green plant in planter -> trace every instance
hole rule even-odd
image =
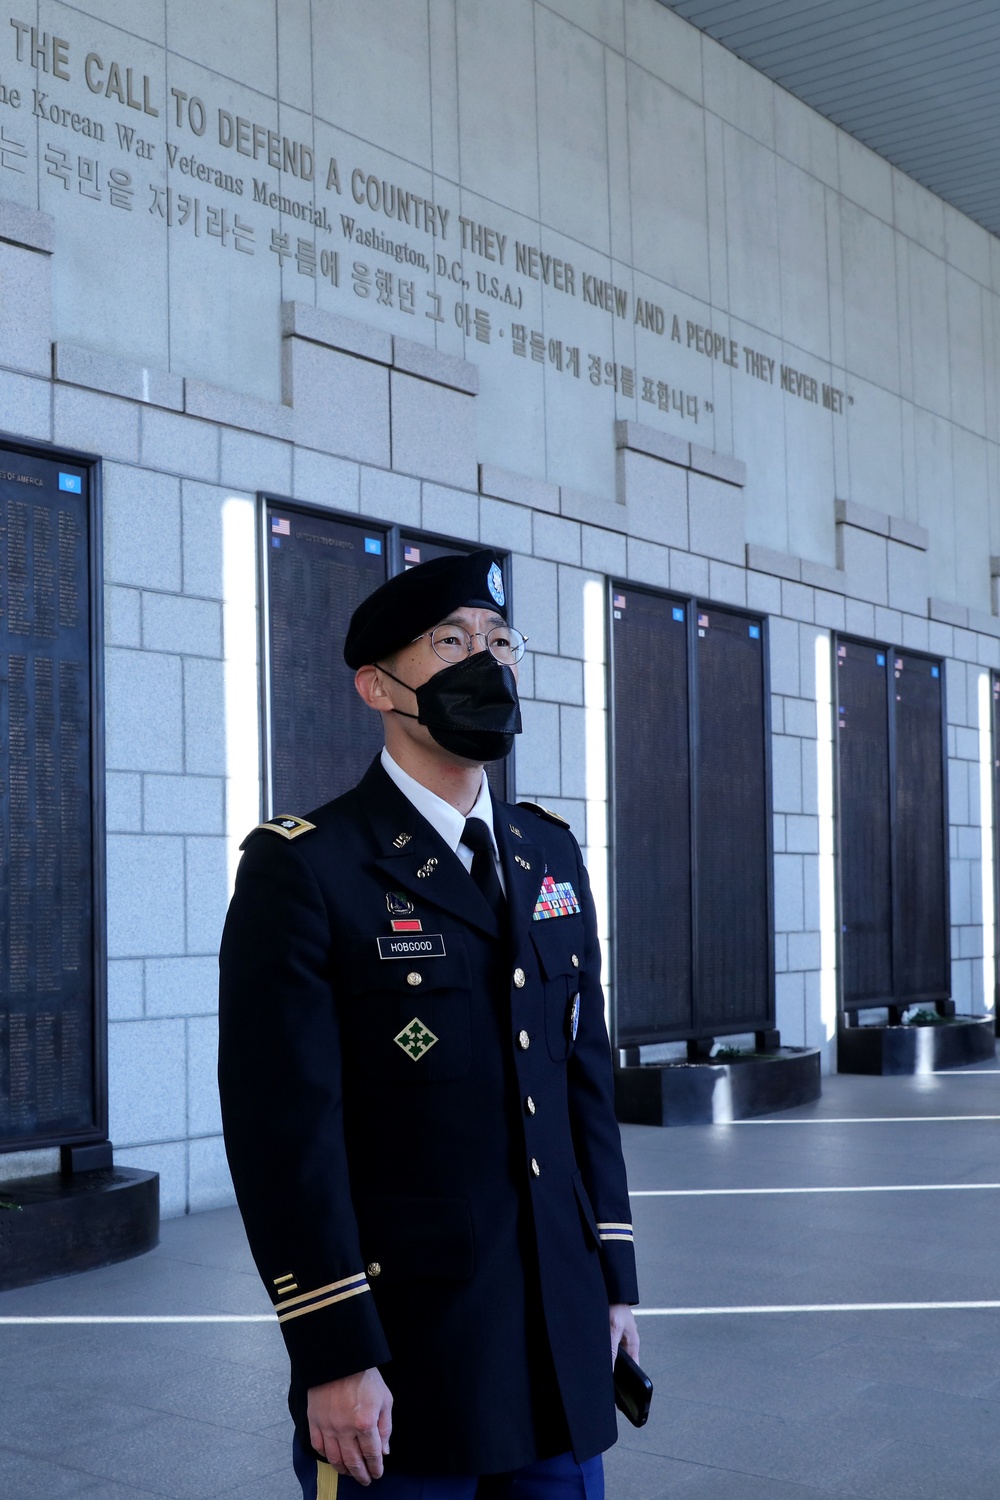
[[[919,1026],[935,1026],[945,1024],[945,1018],[941,1017],[936,1011],[923,1008],[918,1010],[909,1018],[905,1024]]]

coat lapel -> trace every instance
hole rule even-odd
[[[362,804],[374,836],[377,852],[374,864],[386,875],[386,891],[403,890],[416,899],[418,915],[424,902],[440,908],[494,937],[500,934],[495,916],[456,854],[396,786],[377,760],[359,785]]]
[[[545,873],[545,860],[541,847],[524,837],[517,820],[516,808],[498,801],[494,806],[494,829],[504,873],[509,915],[512,950],[517,952],[527,932]]]

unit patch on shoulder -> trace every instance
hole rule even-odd
[[[517,806],[526,808],[567,829],[571,827],[569,821],[557,813],[540,804],[529,801],[518,801]]]
[[[288,815],[279,815],[258,825],[247,837],[239,847],[243,850],[254,835],[262,831],[268,831],[279,835],[286,839],[291,840],[296,838],[315,829],[316,825],[296,816]]]

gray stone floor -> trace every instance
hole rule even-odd
[[[643,1361],[657,1386],[650,1423],[638,1434],[626,1425],[607,1462],[609,1500],[991,1500],[1000,1495],[1000,1308],[905,1305],[1000,1301],[1000,1075],[995,1064],[922,1079],[829,1078],[819,1103],[758,1122],[688,1129],[625,1129],[631,1181],[634,1202],[643,1304]],[[235,1210],[165,1222],[159,1249],[122,1266],[0,1295],[0,1497],[4,1500],[238,1497],[242,1500],[297,1500],[290,1469],[283,1347],[249,1258]],[[15,1318],[214,1316],[266,1314],[266,1322],[11,1322]]]

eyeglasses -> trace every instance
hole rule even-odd
[[[515,629],[505,625],[492,627],[488,632],[470,632],[460,625],[444,624],[413,638],[412,644],[425,637],[429,638],[432,649],[441,660],[454,665],[473,653],[475,640],[480,639],[493,657],[502,664],[513,665],[520,661],[524,653],[527,638]]]

